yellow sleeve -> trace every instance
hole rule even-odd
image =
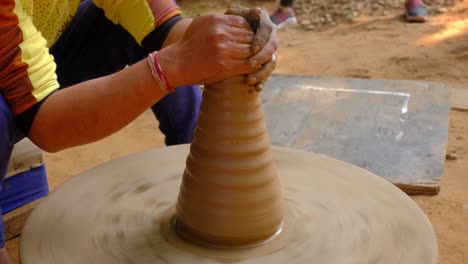
[[[170,18],[180,13],[180,12],[176,4],[171,0],[93,0],[94,4],[103,9],[106,17],[114,23],[122,26],[131,34],[140,45],[143,39],[151,32]]]
[[[33,25],[31,18],[27,15],[22,6],[20,0],[5,0],[0,7],[0,44],[2,47],[0,54],[0,92],[3,96],[15,115],[20,114],[35,104],[43,99],[59,87],[55,71],[56,67],[53,57],[49,53],[46,41]]]

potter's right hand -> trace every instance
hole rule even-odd
[[[195,18],[185,32],[181,40],[161,51],[159,56],[161,65],[171,84],[175,87],[188,84],[209,84],[234,76],[248,73],[256,70],[248,63],[248,59],[253,55],[251,49],[250,44],[253,38],[253,34],[247,21],[243,17],[230,15],[208,15]]]

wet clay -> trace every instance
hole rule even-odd
[[[273,163],[269,140],[261,106],[261,100],[258,92],[249,90],[245,76],[238,76],[205,87],[198,121],[182,181],[176,209],[175,227],[179,235],[194,242],[217,247],[242,246],[255,245],[271,238],[281,232],[283,217],[282,198],[277,170]],[[250,22],[254,33],[260,19],[260,10],[232,6],[226,13],[245,17]]]
[[[285,223],[293,226],[285,237],[254,247],[234,249],[224,249],[205,247],[190,243],[177,236],[169,236],[165,233],[168,215],[173,215],[189,146],[180,146],[153,150],[110,162],[77,176],[54,191],[33,211],[22,233],[20,245],[20,256],[23,264],[116,264],[131,263],[142,264],[165,263],[216,263],[220,262],[265,263],[344,263],[351,264],[376,263],[437,264],[437,243],[431,224],[413,201],[397,188],[379,177],[357,167],[325,157],[305,152],[273,147],[272,154],[281,180],[285,211]]]
[[[269,139],[261,107],[261,101],[257,92],[249,93],[244,78],[240,77],[223,81],[205,88],[197,127],[187,160],[177,205],[176,224],[179,234],[188,238],[193,237],[198,241],[217,246],[240,246],[259,243],[273,236],[280,230],[282,222],[282,200],[279,180],[276,167],[273,163]]]

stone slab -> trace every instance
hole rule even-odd
[[[414,81],[384,80],[282,75],[273,75],[268,82],[262,94],[265,116],[272,144],[287,147],[304,150],[328,156],[351,163],[374,173],[395,184],[409,194],[437,194],[440,187],[440,181],[443,171],[448,137],[449,115],[451,104],[450,88],[443,84]]]

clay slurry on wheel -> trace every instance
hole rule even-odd
[[[170,236],[164,234],[168,216],[173,216],[186,156],[189,152],[189,145],[150,150],[106,163],[75,177],[54,191],[32,212],[21,235],[20,252],[22,264],[125,264],[181,263],[194,264],[210,263],[277,264],[302,264],[306,263],[353,264],[437,264],[437,242],[431,224],[422,212],[410,198],[390,183],[358,167],[339,161],[307,152],[275,147],[272,148],[274,162],[277,166],[281,181],[286,223],[294,226],[294,231],[278,249],[276,239],[255,247],[228,249],[202,246],[183,240],[178,235]],[[134,192],[141,185],[153,186],[145,192]]]

